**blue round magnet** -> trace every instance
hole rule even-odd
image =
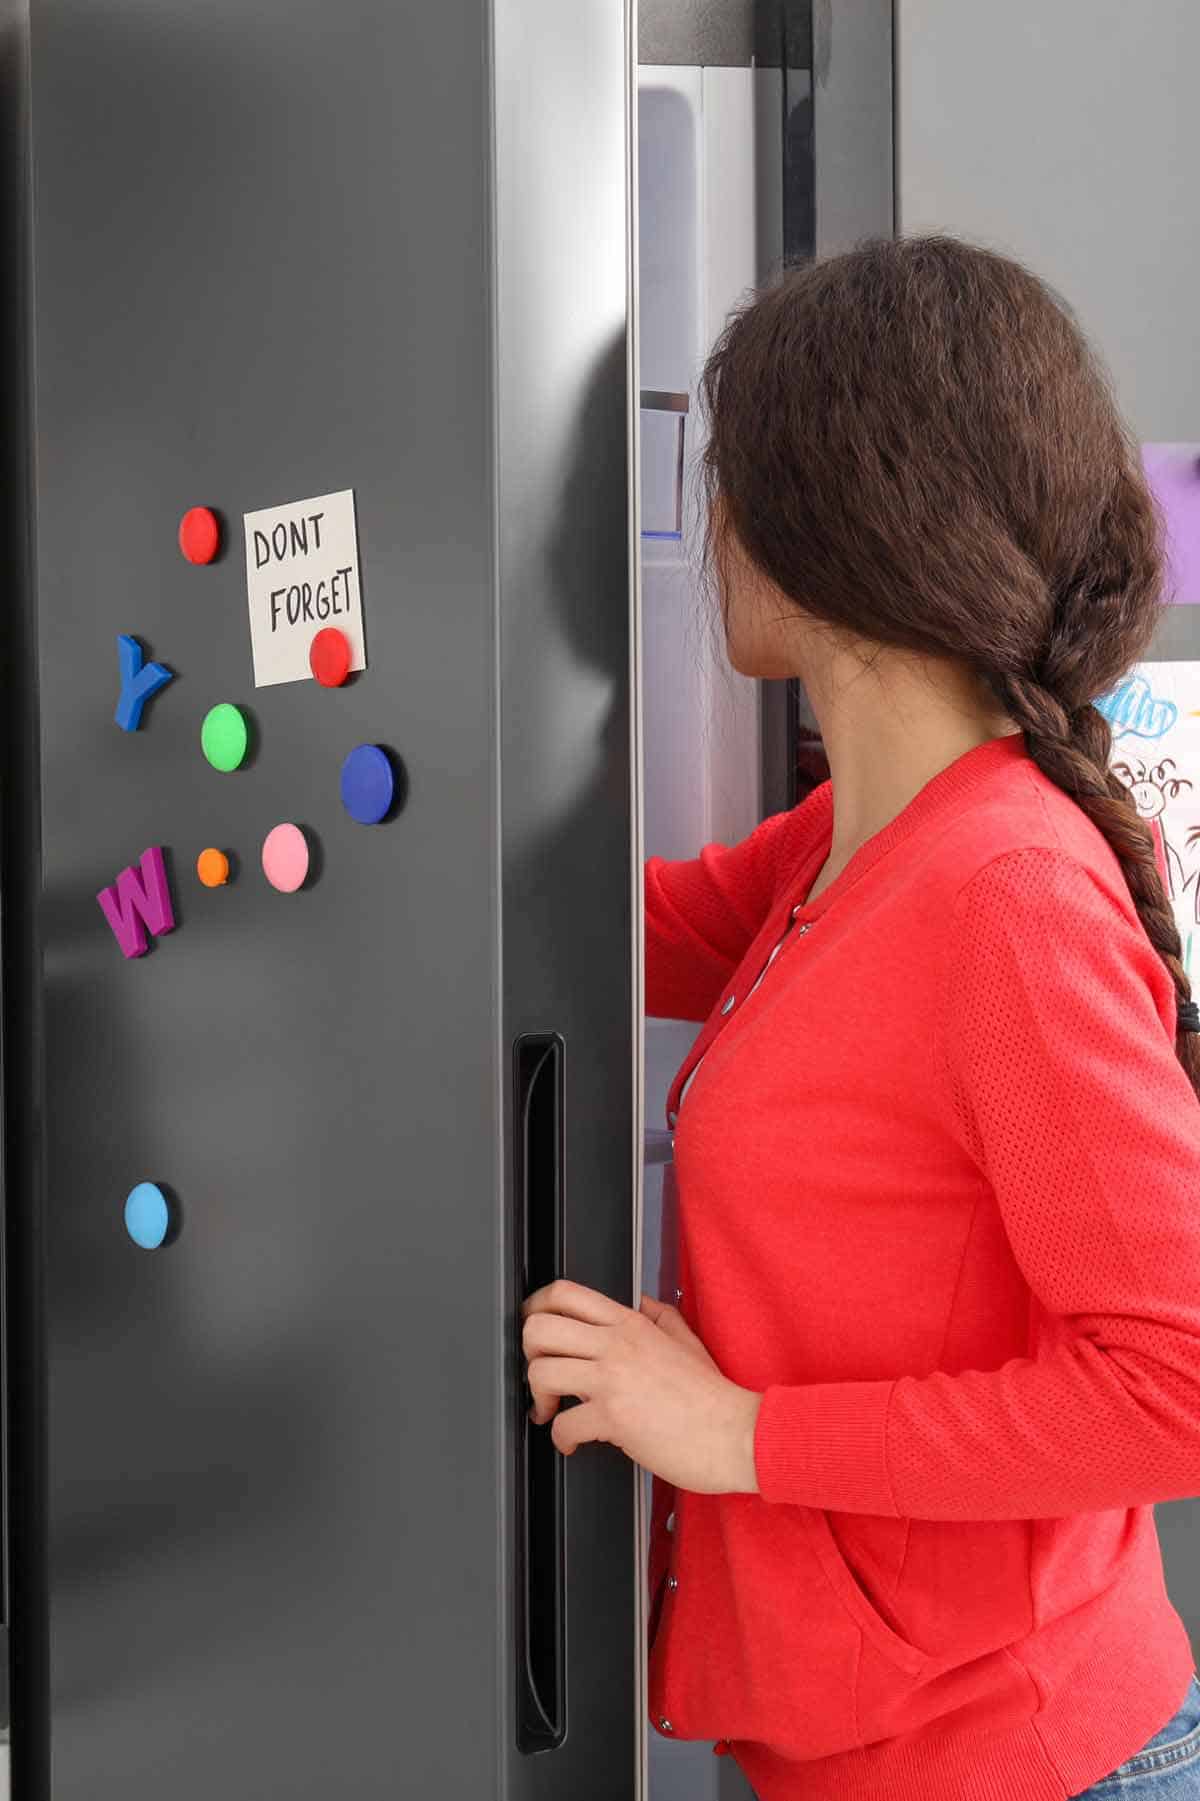
[[[346,810],[359,823],[372,824],[381,822],[389,812],[395,799],[395,776],[391,760],[385,751],[377,745],[364,744],[357,747],[347,756],[341,771],[341,797]]]
[[[165,1197],[158,1186],[149,1182],[142,1182],[131,1191],[126,1200],[124,1212],[125,1225],[130,1237],[139,1247],[149,1250],[159,1248],[166,1238],[169,1225],[169,1208]]]

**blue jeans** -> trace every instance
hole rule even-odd
[[[1098,1783],[1076,1797],[1072,1801],[1200,1801],[1200,1682],[1194,1674],[1180,1710],[1141,1750]]]

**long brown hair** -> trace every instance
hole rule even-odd
[[[727,529],[758,568],[804,612],[868,641],[956,659],[976,673],[1019,728],[1038,767],[1080,806],[1112,846],[1149,939],[1171,974],[1180,1004],[1191,998],[1178,931],[1156,864],[1152,837],[1121,780],[1109,770],[1110,725],[1093,703],[1147,652],[1163,599],[1162,521],[1104,375],[1066,303],[1024,267],[1001,255],[946,236],[870,242],[844,255],[792,271],[734,315],[708,360],[701,391],[710,428],[703,465],[709,516],[708,556],[718,562]],[[1176,1052],[1200,1092],[1200,1060],[1195,1033],[1177,1033]]]

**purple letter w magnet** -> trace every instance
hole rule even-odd
[[[140,957],[147,949],[146,928],[157,937],[174,929],[175,923],[162,849],[156,847],[145,850],[137,867],[128,867],[120,873],[115,884],[101,891],[97,897],[101,909],[126,958]]]

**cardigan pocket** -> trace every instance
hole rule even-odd
[[[818,1509],[802,1508],[803,1513],[816,1556],[836,1597],[866,1637],[884,1657],[906,1676],[915,1681],[925,1673],[931,1662],[929,1656],[899,1635],[878,1610],[853,1572],[835,1538],[826,1513]]]
[[[864,1633],[831,1591],[801,1506],[773,1507],[756,1496],[688,1494],[685,1499],[672,1549],[672,1574],[650,1656],[649,1715],[659,1730],[678,1738],[761,1742],[805,1761],[858,1749],[861,1737],[854,1707]],[[897,1688],[910,1687],[888,1666]]]

